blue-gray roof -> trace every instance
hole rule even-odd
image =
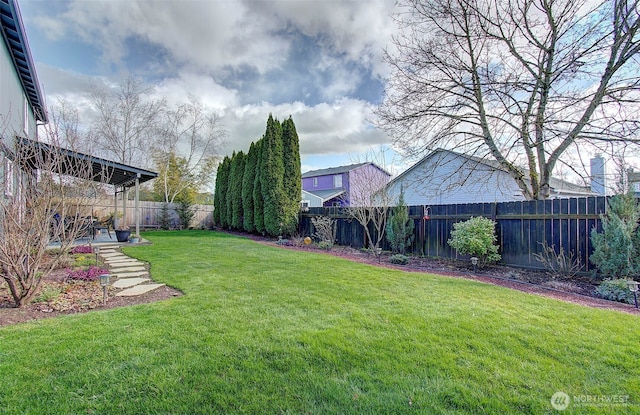
[[[12,58],[24,91],[32,109],[36,119],[43,122],[47,122],[47,117],[44,97],[42,93],[31,54],[20,12],[17,2],[14,0],[0,0],[0,25],[2,32],[3,38]]]
[[[317,190],[306,190],[306,192],[310,193],[316,196],[321,198],[324,201],[330,200],[341,195],[346,192],[344,188],[335,188],[337,189]]]
[[[302,179],[306,178],[337,174],[349,172],[358,168],[369,164],[375,167],[384,172],[390,176],[390,174],[383,169],[378,166],[374,163],[370,162],[359,163],[350,165],[334,167],[330,168],[315,170],[306,172],[302,174]]]

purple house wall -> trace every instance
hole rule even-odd
[[[311,171],[302,174],[302,189],[322,198],[324,207],[337,206],[355,206],[363,203],[369,199],[370,193],[380,190],[370,183],[380,183],[380,188],[390,180],[390,174],[373,163],[361,163],[350,165]]]

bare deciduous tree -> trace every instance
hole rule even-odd
[[[172,203],[179,194],[188,189],[200,190],[200,188],[210,182],[212,176],[215,172],[219,158],[217,153],[226,133],[222,125],[220,118],[216,113],[208,112],[204,104],[195,97],[191,96],[188,103],[181,105],[172,111],[166,111],[159,138],[154,145],[154,160],[160,172],[160,176],[154,183],[154,188],[163,194],[165,203]],[[171,169],[176,160],[180,160],[180,169]]]
[[[23,306],[33,297],[42,280],[57,267],[61,259],[79,236],[90,236],[93,199],[97,197],[93,180],[108,180],[106,173],[94,171],[89,157],[72,157],[76,153],[71,149],[61,150],[59,144],[63,141],[67,142],[64,129],[58,129],[57,125],[51,123],[46,126],[47,143],[30,141],[19,137],[13,142],[3,146],[5,180],[0,197],[0,269],[1,277],[7,285],[17,307]],[[48,249],[52,241],[57,242],[59,249],[52,251]],[[57,114],[51,114],[50,120],[59,120]]]
[[[380,244],[385,237],[385,232],[389,208],[394,204],[393,198],[388,191],[387,187],[390,177],[385,171],[384,153],[376,154],[372,153],[365,156],[369,160],[373,160],[377,162],[366,161],[365,163],[373,165],[359,168],[355,177],[351,177],[349,185],[350,200],[345,200],[343,204],[348,205],[345,212],[363,226],[366,240],[375,256],[380,260]]]
[[[612,145],[637,145],[640,141],[637,135],[639,106],[640,67],[637,55],[640,50],[638,1],[614,0],[594,3],[586,0],[505,0],[402,0],[397,20],[402,33],[394,38],[394,49],[387,51],[386,59],[392,68],[384,101],[377,111],[382,127],[389,131],[397,145],[414,155],[440,147],[463,150],[470,154],[497,161],[511,175],[527,199],[544,199],[550,196],[550,178],[555,168],[563,163],[577,173],[584,173],[569,160],[568,154],[579,155],[581,150],[605,149]]]
[[[161,116],[166,104],[163,99],[152,99],[148,97],[148,90],[141,81],[129,77],[122,81],[118,88],[108,89],[94,88],[91,99],[96,111],[93,126],[93,135],[105,158],[110,158],[124,164],[145,167],[149,167],[151,157],[150,150]]]
[[[327,244],[328,249],[331,249],[335,243],[336,240],[337,224],[336,220],[330,217],[326,216],[311,217],[311,223],[313,224],[314,230],[313,236],[318,239],[319,242]]]

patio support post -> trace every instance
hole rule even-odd
[[[118,199],[117,197],[118,193],[118,189],[117,185],[114,185],[114,213],[113,217],[114,223],[114,231],[116,227],[115,224],[115,222],[119,220],[118,217]]]
[[[126,208],[127,196],[127,189],[124,185],[122,188],[122,205],[123,215],[122,220],[123,222],[121,227],[122,229],[126,229],[128,225],[127,224],[127,212]]]
[[[139,181],[141,176],[139,172],[136,176],[135,185],[135,223],[136,227],[135,231],[135,235],[139,238],[140,219],[139,198]]]

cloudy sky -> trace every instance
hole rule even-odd
[[[263,134],[269,112],[281,120],[292,115],[300,137],[303,171],[351,163],[362,159],[363,155],[388,147],[388,138],[372,126],[372,108],[381,101],[385,69],[381,57],[396,27],[390,16],[394,11],[394,0],[294,0],[276,1],[254,0],[71,0],[21,0],[20,6],[37,72],[50,104],[60,97],[81,105],[91,84],[97,80],[115,83],[129,75],[141,78],[173,104],[185,102],[189,94],[197,96],[208,106],[221,114],[229,136],[223,153],[229,154],[234,150],[248,151],[249,142],[258,140]],[[402,161],[388,154],[385,161],[390,168],[393,163],[400,169]]]

